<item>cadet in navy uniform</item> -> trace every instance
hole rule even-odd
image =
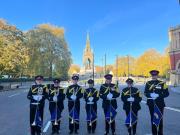
[[[151,117],[152,133],[154,135],[163,135],[163,116],[162,118],[160,122],[159,127],[155,127],[157,126],[153,123],[154,111],[154,106],[157,105],[162,115],[163,115],[165,105],[164,98],[168,97],[169,95],[168,88],[165,82],[158,80],[158,77],[159,71],[155,70],[151,70],[153,71],[150,71],[151,77],[152,75],[152,80],[148,81],[145,86],[145,90],[144,93],[147,98],[147,105],[148,105]]]
[[[58,135],[60,132],[60,130],[61,114],[64,108],[64,103],[65,95],[64,90],[61,86],[60,88],[60,79],[54,79],[53,82],[55,84],[50,84],[49,89],[49,108],[51,116],[52,126],[52,135],[57,133]]]
[[[97,111],[97,102],[99,99],[99,92],[93,87],[94,85],[94,80],[90,79],[88,80],[89,88],[86,89],[84,93],[84,98],[86,102],[86,105],[85,105],[87,117],[89,117],[89,119],[87,119],[87,127],[88,133],[93,133],[94,135],[96,127]]]
[[[129,77],[126,81],[127,85],[127,87],[122,90],[121,98],[124,104],[123,105],[123,109],[125,110],[127,118],[131,110],[132,114],[133,112],[135,116],[137,118],[138,117],[138,112],[141,108],[140,103],[142,99],[140,90],[137,89],[139,88],[133,87],[133,83],[134,81],[130,78]],[[137,120],[138,119],[136,119],[136,121],[134,121],[134,123],[129,124],[131,123],[126,124],[126,125],[128,129],[128,133],[130,133],[127,135],[132,135],[133,132],[133,135],[136,135]]]
[[[68,103],[69,117],[69,130],[70,130],[69,134],[74,134],[72,133],[78,134],[79,124],[79,118],[75,119],[72,118],[70,114],[71,114],[72,111],[73,111],[73,113],[77,112],[78,113],[73,115],[76,115],[78,118],[80,114],[80,100],[83,96],[84,90],[83,92],[83,88],[77,84],[79,79],[79,76],[78,75],[74,75],[73,74],[72,79],[73,84],[68,87],[66,93],[66,95],[68,99]],[[71,109],[74,109],[74,107],[76,111],[74,111]]]
[[[43,123],[43,116],[45,100],[46,99],[48,98],[47,88],[46,85],[44,85],[42,84],[43,80],[43,76],[39,75],[35,77],[35,84],[31,86],[31,87],[28,93],[27,97],[30,101],[30,123],[31,131],[31,135],[41,135],[41,130]]]
[[[103,83],[100,88],[100,98],[104,99],[103,100],[102,105],[104,112],[105,115],[109,109],[110,106],[112,106],[116,111],[117,107],[117,103],[116,98],[120,96],[119,90],[117,85],[116,85],[112,83],[111,84],[113,75],[109,74],[108,74],[104,76],[106,80],[104,85]],[[105,135],[108,135],[109,134],[109,130],[111,126],[112,134],[113,135],[115,135],[115,119],[114,119],[109,123],[106,119],[105,122]]]

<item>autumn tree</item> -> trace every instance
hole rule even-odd
[[[71,75],[75,73],[79,73],[80,71],[80,66],[75,64],[73,64],[70,66],[69,73]]]
[[[168,47],[163,54],[162,54],[158,52],[154,49],[150,49],[144,52],[143,54],[136,58],[131,56],[124,56],[118,57],[118,59],[115,63],[113,66],[113,71],[114,73],[118,72],[118,76],[127,76],[128,74],[128,60],[129,62],[129,74],[133,76],[150,76],[149,71],[155,69],[160,71],[160,76],[168,77],[166,76],[169,74],[167,74],[170,68],[170,62],[169,60]],[[118,60],[118,70],[117,67],[117,62]]]
[[[26,39],[22,31],[21,31],[14,26],[9,24],[4,20],[1,19],[0,22],[0,61],[0,75],[4,74],[11,75],[15,77],[17,77],[21,75],[23,71],[26,67],[29,60],[28,54],[28,50],[26,46],[25,45],[25,41]]]
[[[68,76],[68,72],[70,67],[71,61],[71,54],[70,52],[67,44],[64,37],[64,29],[59,27],[48,24],[42,24],[27,32],[26,35],[28,39],[27,42],[27,46],[30,50],[29,54],[30,56],[29,69],[31,76],[38,74],[42,74],[51,78],[52,78],[52,76],[59,76],[63,78],[67,78]]]
[[[104,67],[100,66],[95,66],[95,70],[97,74],[104,74]]]

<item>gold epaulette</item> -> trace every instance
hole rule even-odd
[[[87,96],[88,97],[90,97],[94,95],[97,91],[96,89],[93,93],[89,92]]]
[[[34,93],[36,93],[34,92],[38,89],[36,88],[35,88],[31,90],[33,94]]]
[[[56,92],[56,90],[51,90],[51,93],[49,94],[52,94]]]
[[[78,91],[81,90],[81,93],[85,93],[83,92],[85,91],[81,86]]]
[[[137,92],[138,94],[139,92],[139,97],[142,97],[142,95],[139,89]]]
[[[101,86],[105,88],[106,89],[107,88],[109,87],[107,87],[102,84]]]
[[[112,87],[116,90],[115,91],[119,93],[119,88],[117,84],[116,83],[114,87]]]
[[[97,91],[97,95],[95,96],[99,97],[99,93],[100,95],[99,91]]]
[[[106,87],[106,89],[104,93],[103,94],[107,93],[108,91],[109,93],[110,87]]]
[[[129,90],[125,91],[127,92],[122,92],[122,94],[126,96],[127,94],[128,96]]]
[[[62,93],[65,93],[65,88],[61,87],[60,86],[60,90],[62,90]]]
[[[163,89],[167,89],[168,87],[168,86],[165,82],[163,88]]]
[[[74,87],[70,89],[69,92],[69,93],[73,93]]]
[[[151,85],[150,86],[149,90],[151,91],[155,85],[153,84]]]
[[[156,85],[163,84],[165,83],[162,81],[160,82]]]
[[[130,90],[125,91],[127,92],[122,92],[124,96],[129,95],[130,95]],[[139,93],[140,93],[139,89],[136,93],[132,93],[131,95],[135,95]]]

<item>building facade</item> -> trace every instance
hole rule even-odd
[[[180,26],[175,27],[171,28],[170,27],[169,34],[170,50],[169,54],[170,56],[171,69],[170,74],[170,80],[172,85],[180,85]]]

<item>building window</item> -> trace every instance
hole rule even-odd
[[[177,38],[176,43],[175,49],[179,48],[178,47],[178,40]]]
[[[180,49],[180,31],[179,34],[179,42],[178,49]]]

